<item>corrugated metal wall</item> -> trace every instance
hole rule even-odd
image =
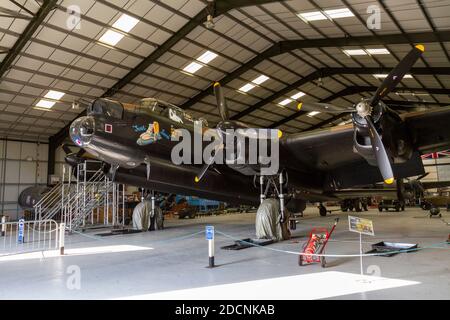
[[[25,142],[10,140],[0,140],[0,213],[7,215],[13,220],[21,216],[23,211],[18,204],[18,196],[25,188],[36,185],[45,185],[47,182],[47,172],[48,144],[42,143]],[[57,174],[60,174],[64,157],[64,152],[60,149],[57,150],[57,164],[55,169]]]

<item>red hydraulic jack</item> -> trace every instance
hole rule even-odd
[[[339,222],[339,218],[336,218],[333,226],[329,232],[327,228],[314,228],[310,233],[308,241],[303,245],[303,249],[301,253],[309,254],[307,255],[299,255],[298,265],[301,266],[308,264],[317,263],[321,263],[321,265],[324,269],[326,266],[326,260],[324,256],[316,256],[313,254],[323,254],[326,245],[338,222]]]

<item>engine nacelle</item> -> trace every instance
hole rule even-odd
[[[405,162],[411,158],[413,151],[412,143],[405,124],[396,112],[387,107],[381,100],[371,111],[371,116],[375,126],[381,137],[386,150],[393,164],[394,163],[401,163]],[[354,150],[366,159],[368,163],[375,166],[376,162],[369,135],[368,126],[365,119],[357,113],[352,113],[352,120],[355,126],[354,137]],[[368,102],[366,99],[360,103]]]

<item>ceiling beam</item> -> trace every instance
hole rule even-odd
[[[53,8],[54,10],[57,0],[45,0],[36,14],[31,20],[21,35],[17,40],[14,45],[9,51],[7,55],[3,60],[0,65],[0,80],[4,74],[10,67],[17,56],[21,51],[25,45],[30,39],[40,25],[50,12]]]
[[[237,120],[273,101],[282,97],[297,88],[305,84],[321,78],[329,77],[334,75],[345,74],[354,74],[358,75],[363,74],[372,74],[389,73],[393,68],[381,68],[322,68],[295,82],[266,98],[260,101],[254,105],[238,113],[231,117],[232,120]],[[440,68],[412,68],[411,73],[415,75],[450,75],[450,68],[446,67]]]
[[[198,26],[206,22],[207,15],[211,14],[211,8],[206,7],[202,10],[179,30],[135,67],[127,74],[103,94],[102,97],[111,97],[121,89],[144,71],[177,43]],[[214,3],[214,8],[212,14],[215,17],[219,16],[232,9],[253,5],[258,5],[277,1],[275,0],[216,0]]]
[[[342,90],[320,101],[325,103],[330,102],[336,99],[344,96],[351,95],[364,92],[370,92],[375,91],[379,88],[375,86],[352,86],[354,87],[349,87]],[[450,89],[432,88],[396,88],[391,91],[394,92],[408,91],[415,92],[425,92],[431,94],[441,94],[450,95]],[[278,127],[283,124],[295,119],[300,116],[307,113],[303,111],[296,111],[296,112],[285,118],[271,124],[268,128],[274,128]],[[322,126],[338,119],[348,113],[343,113],[338,115],[323,122]],[[318,124],[307,129],[308,131],[315,127],[320,124]]]
[[[450,106],[450,102],[447,103],[430,101],[415,101],[395,100],[383,100],[384,103],[389,106],[411,106],[415,105],[436,106]]]
[[[357,46],[388,44],[410,44],[410,40],[417,43],[425,43],[443,41],[450,41],[450,31],[443,31],[441,32],[424,32],[408,34],[408,37],[402,34],[398,34],[380,35],[376,37],[370,36],[344,37],[338,38],[316,39],[294,40],[281,41],[273,45],[264,51],[248,61],[218,81],[223,85],[227,84],[241,75],[254,67],[261,62],[269,58],[294,50],[299,49],[332,47]],[[212,86],[208,87],[184,103],[180,108],[187,109],[204,98],[213,93]]]

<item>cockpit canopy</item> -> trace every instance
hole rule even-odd
[[[99,98],[94,101],[88,108],[87,113],[89,115],[104,115],[111,118],[122,119],[124,110],[122,103],[112,100],[103,98]]]
[[[141,100],[138,105],[123,104],[117,101],[104,98],[98,98],[88,107],[87,114],[90,115],[103,115],[110,118],[123,119],[124,108],[129,111],[146,115],[150,115],[156,113],[168,118],[176,122],[187,124],[191,123],[192,124],[196,121],[201,121],[203,126],[209,126],[206,120],[202,118],[194,119],[191,115],[181,108],[173,104],[154,98],[145,98]]]

